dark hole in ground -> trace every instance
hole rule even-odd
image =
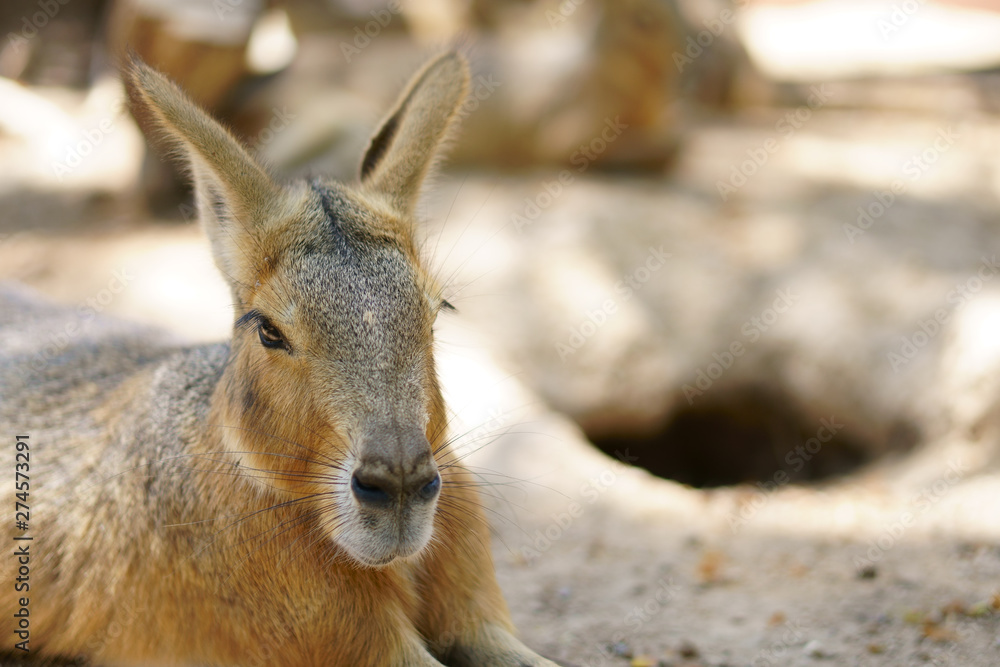
[[[655,432],[633,436],[616,436],[593,438],[594,445],[611,456],[627,450],[635,465],[645,468],[655,475],[697,487],[712,487],[756,482],[777,483],[816,481],[845,474],[868,462],[874,449],[852,435],[849,426],[828,416],[807,416],[787,396],[758,387],[747,387],[708,397],[692,406],[680,408]]]

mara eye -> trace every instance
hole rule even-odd
[[[282,348],[288,350],[289,346],[280,331],[269,321],[262,318],[258,325],[258,333],[260,341],[265,347],[272,348]]]

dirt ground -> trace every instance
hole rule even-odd
[[[770,493],[754,485],[695,491],[596,454],[564,418],[528,407],[520,420],[482,422],[502,436],[471,457],[486,479],[494,481],[496,539],[495,552],[499,574],[519,627],[529,643],[552,656],[580,665],[997,665],[1000,648],[1000,625],[996,614],[1000,552],[996,540],[997,474],[971,474],[976,451],[959,445],[944,452],[950,466],[927,482],[912,484],[923,464],[938,472],[941,451],[935,447],[899,463],[876,466],[847,479],[815,486],[785,485]],[[468,376],[477,375],[488,405],[524,406],[532,402],[510,377],[459,335],[461,353],[443,362],[446,386],[463,388]],[[488,411],[471,408],[461,411],[489,419]],[[469,424],[474,441],[481,435]]]

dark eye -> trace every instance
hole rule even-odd
[[[258,325],[258,333],[260,341],[265,347],[272,348],[277,348],[290,349],[281,332],[268,320],[262,318]]]

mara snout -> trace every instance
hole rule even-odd
[[[419,428],[403,428],[391,426],[379,426],[369,430],[358,447],[359,454],[350,479],[351,508],[360,527],[357,531],[344,530],[340,540],[354,558],[370,566],[380,566],[418,553],[426,546],[432,535],[434,514],[441,488],[441,478],[427,438]]]
[[[362,507],[386,509],[397,513],[405,513],[412,505],[423,506],[436,500],[440,486],[440,479],[427,438],[417,429],[404,429],[385,427],[377,429],[365,437],[360,449],[361,453],[352,476],[351,487],[355,498]]]

